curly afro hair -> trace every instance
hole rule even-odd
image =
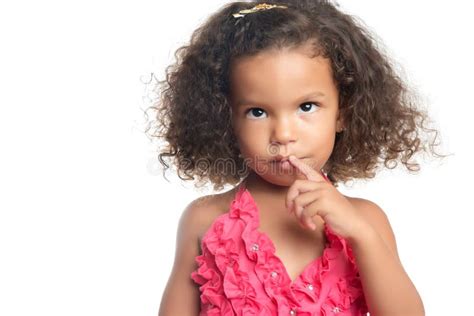
[[[377,167],[382,163],[389,169],[395,168],[399,160],[409,171],[419,171],[419,164],[409,161],[413,155],[422,150],[440,157],[433,149],[438,132],[434,129],[426,128],[424,123],[428,118],[427,112],[419,107],[419,99],[396,72],[392,62],[383,51],[374,35],[369,32],[358,19],[340,11],[337,4],[320,0],[291,0],[286,2],[264,1],[269,4],[285,5],[288,9],[272,9],[246,15],[242,18],[235,18],[231,15],[243,9],[248,9],[263,1],[231,2],[210,16],[207,21],[193,32],[189,45],[180,46],[175,53],[176,62],[166,68],[166,79],[157,83],[159,98],[150,108],[156,113],[148,124],[146,133],[153,137],[165,140],[167,144],[160,150],[159,159],[166,171],[169,167],[164,158],[175,158],[171,163],[177,167],[178,175],[182,180],[193,180],[198,176],[197,188],[209,181],[214,184],[214,190],[222,190],[225,184],[238,184],[247,173],[241,171],[246,169],[232,129],[229,80],[230,66],[234,59],[244,56],[252,56],[263,50],[276,48],[295,47],[310,42],[314,43],[315,54],[330,59],[334,80],[339,92],[339,106],[345,127],[344,131],[337,133],[333,151],[323,170],[334,185],[357,178],[374,178]],[[431,143],[420,135],[422,131],[436,134]],[[219,161],[232,162],[223,164]]]

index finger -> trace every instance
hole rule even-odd
[[[300,160],[296,157],[290,154],[289,159],[290,163],[302,173],[308,180],[315,181],[325,181],[321,174],[320,174],[310,166]]]

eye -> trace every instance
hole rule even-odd
[[[262,113],[265,113],[265,111],[260,108],[251,108],[246,111],[246,114],[253,113],[251,114],[255,115],[258,119]]]
[[[315,109],[320,106],[318,105],[320,104],[313,102],[306,102],[300,105],[300,109],[302,109],[304,113],[311,113],[317,110]],[[247,115],[252,114],[254,117],[259,118],[263,116],[261,115],[265,113],[265,111],[263,109],[259,108],[250,108],[244,113]],[[314,107],[315,108],[312,112],[311,109]]]
[[[305,113],[312,113],[308,111],[310,111],[312,107],[311,105],[315,105],[315,108],[320,106],[318,105],[320,104],[313,102],[306,102],[302,104],[301,103],[300,108],[303,109],[304,114]]]

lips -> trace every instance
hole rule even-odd
[[[280,155],[271,160],[273,162],[278,162],[287,161],[289,160],[289,156],[282,156]]]

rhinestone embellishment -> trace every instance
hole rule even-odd
[[[307,287],[308,290],[313,291],[314,287],[312,284],[308,284]]]
[[[296,309],[291,309],[290,311],[290,315],[296,315]]]
[[[335,307],[331,310],[333,311],[331,312],[338,313],[341,311],[339,307]]]
[[[272,271],[271,273],[271,277],[274,278],[276,278],[278,274],[276,271]]]
[[[252,251],[258,251],[259,249],[259,245],[255,243],[254,243],[251,248]]]

